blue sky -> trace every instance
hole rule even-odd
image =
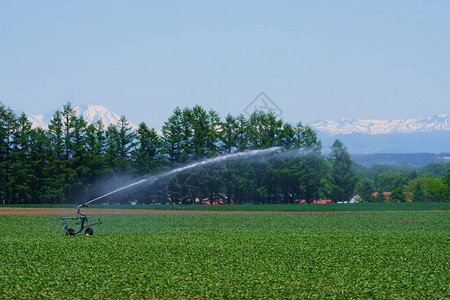
[[[410,118],[450,112],[450,1],[154,1],[0,1],[0,101],[12,108],[36,114],[51,111],[70,101],[74,105],[86,103],[103,105],[135,123],[146,122],[150,127],[160,128],[176,106],[184,107],[199,104],[208,109],[213,108],[222,116],[241,113],[261,91],[265,92],[282,111],[282,119],[294,123],[301,121],[308,123],[324,119],[334,120],[343,118],[376,119]]]

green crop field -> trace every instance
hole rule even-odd
[[[103,224],[94,228],[94,236],[79,235],[72,237],[64,236],[61,222],[54,216],[0,216],[0,299],[70,298],[93,299],[118,298],[304,298],[446,298],[450,297],[449,253],[450,229],[450,211],[443,210],[420,212],[321,213],[299,214],[292,213],[270,214],[184,215],[139,215],[101,216]]]

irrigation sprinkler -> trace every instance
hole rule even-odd
[[[99,218],[98,222],[93,223],[89,223],[88,216],[79,210],[83,207],[88,207],[88,203],[89,204],[96,201],[115,193],[130,187],[142,183],[148,179],[144,179],[139,181],[120,188],[89,201],[77,206],[76,211],[78,216],[74,217],[60,217],[59,219],[63,220],[63,225],[66,232],[66,235],[70,236],[75,235],[81,232],[85,229],[85,235],[93,235],[93,231],[92,226],[103,224],[102,223]],[[75,229],[69,227],[67,220],[74,220],[76,225],[80,225],[79,230],[75,231]]]
[[[78,206],[77,205],[76,211],[78,215],[79,216],[73,217],[60,217],[59,219],[63,220],[63,225],[67,236],[72,236],[77,234],[81,232],[85,229],[85,235],[93,235],[93,231],[92,226],[103,224],[102,223],[99,218],[98,222],[92,223],[90,223],[87,215],[82,213],[81,214],[80,208],[85,207],[87,207],[87,203],[86,203]],[[73,220],[75,221],[75,225],[80,225],[80,227],[76,232],[74,228],[70,228],[68,223],[67,220]]]

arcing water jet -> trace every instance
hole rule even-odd
[[[281,147],[273,147],[268,149],[258,150],[253,150],[245,152],[239,152],[231,154],[215,157],[207,159],[180,167],[155,176],[156,180],[178,173],[191,169],[201,166],[223,161],[235,159],[245,157],[247,156],[266,155],[275,151]]]

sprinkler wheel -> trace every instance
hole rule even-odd
[[[94,235],[92,234],[94,233],[92,228],[87,228],[85,231],[85,235],[88,236]]]
[[[67,237],[68,236],[72,236],[75,235],[75,230],[72,228],[68,228],[66,232]]]

